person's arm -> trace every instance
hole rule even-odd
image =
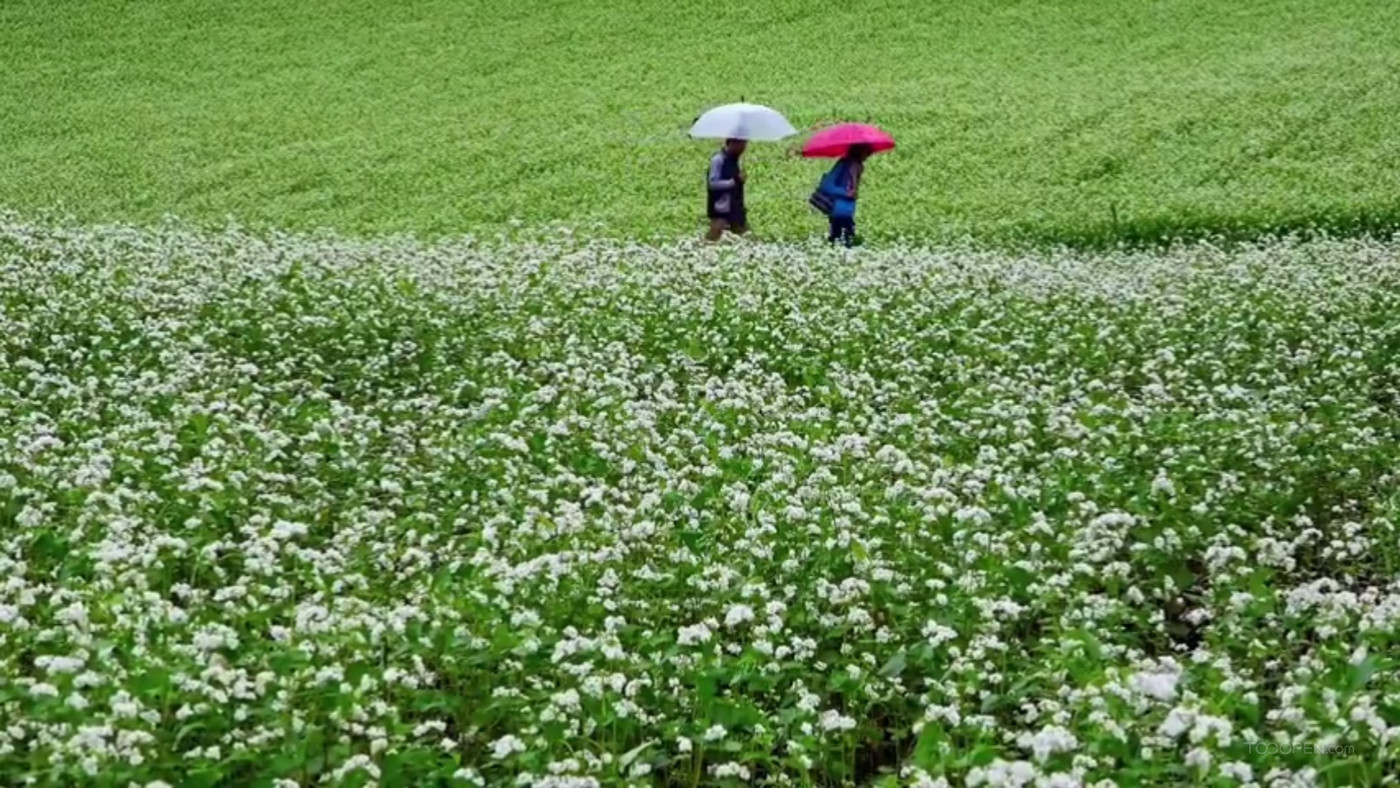
[[[850,177],[850,194],[852,199],[857,199],[860,181],[863,174],[863,163],[857,163],[852,166]]]
[[[713,191],[721,191],[734,189],[736,185],[736,179],[726,179],[722,178],[723,172],[723,158],[720,156],[715,156],[711,161],[708,178],[709,189]]]

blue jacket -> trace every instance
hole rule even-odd
[[[855,189],[857,185],[851,169],[851,162],[843,158],[837,162],[823,178],[820,189],[835,199],[831,214],[831,218],[853,218],[856,208]]]

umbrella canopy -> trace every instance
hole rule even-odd
[[[777,141],[797,133],[796,129],[777,111],[765,106],[745,103],[738,103],[716,107],[704,113],[690,129],[690,135],[695,138],[718,139],[741,139],[755,141]]]
[[[890,134],[872,125],[852,123],[847,123],[824,129],[814,135],[802,148],[802,156],[812,158],[843,158],[852,146],[862,144],[870,146],[873,152],[883,152],[895,148],[895,141]]]

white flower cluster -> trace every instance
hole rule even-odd
[[[649,246],[556,239],[445,243],[37,224],[0,214],[0,773],[6,784],[404,784],[575,786],[663,784],[1085,786],[1192,783],[1297,786],[1378,781],[1400,747],[1400,685],[1393,663],[1400,611],[1400,243],[1283,240],[1235,250],[1198,246],[1144,252],[1012,254],[970,249]]]

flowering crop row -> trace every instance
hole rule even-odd
[[[782,245],[657,247],[543,238],[492,245],[46,225],[0,216],[0,775],[7,784],[313,785],[918,784],[922,785],[1359,784],[1395,773],[1400,703],[1394,658],[1400,612],[1400,493],[1400,245],[1361,241],[1274,242],[1234,252],[1201,246],[1147,253],[1009,255],[972,249],[832,251]]]
[[[1394,119],[1400,115],[1400,2],[1348,0],[1342,14],[1334,3],[1291,0],[1156,3],[1130,0],[826,3],[819,12],[800,0],[595,0],[538,7],[505,0],[415,3],[387,15],[377,0],[249,0],[222,12],[199,0],[152,3],[89,2],[76,14],[68,3],[8,1],[0,30],[0,196],[7,207],[78,212],[89,220],[155,221],[168,212],[196,222],[238,220],[259,227],[448,234],[554,222],[615,237],[675,239],[705,232],[704,173],[715,143],[688,137],[691,122],[707,108],[740,100],[772,105],[804,133],[833,121],[874,122],[897,137],[900,148],[871,162],[861,187],[860,232],[874,244],[901,237],[933,242],[970,236],[985,242],[1098,246],[1203,236],[1236,238],[1317,227],[1345,235],[1400,230]],[[797,139],[753,146],[746,155],[748,218],[761,238],[791,240],[823,234],[826,224],[806,200],[829,163],[788,157]]]

